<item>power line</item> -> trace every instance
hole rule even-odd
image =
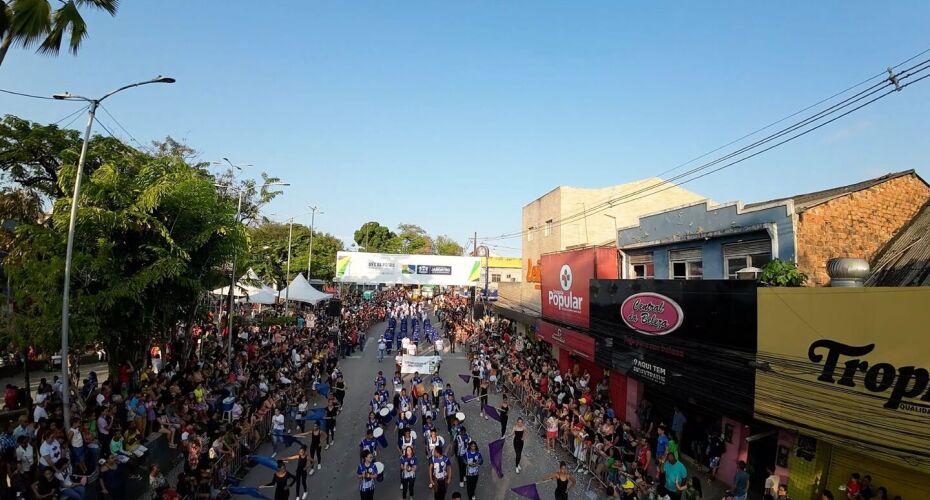
[[[105,126],[99,118],[95,116],[94,119],[98,125],[99,124],[109,135],[109,136],[115,139],[116,138],[115,136],[110,129]]]
[[[120,129],[134,142],[141,148],[145,148],[116,118],[104,107],[101,104],[99,107],[106,113],[109,118],[113,120]]]
[[[871,96],[885,88],[894,87],[891,91],[897,91],[924,78],[920,78],[901,87],[900,81],[928,69],[927,65],[930,61],[926,60],[896,74],[891,74],[883,81],[790,126],[717,159],[680,174],[608,200],[585,210],[565,217],[556,222],[558,227],[603,211],[616,205],[644,198],[635,196],[665,185],[670,186],[648,194],[652,195],[705,176],[706,173],[674,185],[674,181],[707,169],[715,165],[812,124]],[[499,240],[519,237],[542,228],[529,228],[522,231],[483,238],[487,240]],[[836,120],[832,119],[803,133],[793,136],[788,140],[777,143],[776,147]],[[723,169],[757,155],[753,154],[738,161],[727,164]],[[860,109],[864,104],[840,115],[845,116],[851,112]],[[723,170],[719,168],[711,171],[707,174]],[[878,99],[867,101],[866,105],[871,103]],[[771,147],[762,150],[768,151]],[[916,56],[907,61],[913,60]],[[883,94],[880,98],[888,94]]]
[[[12,95],[37,99],[51,100],[55,100],[53,97],[43,96],[24,93],[3,89],[0,89],[0,92]]]
[[[69,119],[69,118],[73,118],[88,109],[88,105],[85,105],[77,110],[70,113],[64,117],[57,121],[52,124],[54,125],[58,125],[62,122]],[[68,128],[74,120],[72,119],[67,125],[61,128]]]

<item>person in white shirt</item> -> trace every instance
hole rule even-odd
[[[280,409],[276,407],[274,416],[272,418],[272,438],[273,452],[272,457],[276,456],[279,450],[279,448],[283,443],[283,435],[285,432],[285,418]]]
[[[40,468],[55,468],[55,464],[61,459],[61,447],[59,442],[55,439],[53,434],[49,433],[45,440],[41,443],[39,454],[40,455],[39,462]]]
[[[37,404],[34,410],[33,418],[34,422],[38,423],[42,418],[48,419],[48,414],[45,408],[47,402],[43,401]]]
[[[776,475],[773,467],[769,466],[767,469],[768,474],[769,474],[764,483],[765,493],[772,495],[773,498],[777,498],[777,491],[780,484],[780,477]]]
[[[27,436],[22,435],[18,439],[18,445],[16,449],[16,455],[17,461],[21,466],[24,476],[29,477],[35,462],[35,455],[33,447],[31,445]]]

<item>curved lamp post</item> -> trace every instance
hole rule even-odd
[[[61,354],[63,418],[65,429],[70,428],[70,379],[68,358],[69,346],[69,307],[70,279],[74,237],[79,198],[84,166],[91,132],[96,110],[100,103],[111,96],[124,90],[144,85],[156,83],[176,83],[174,78],[159,76],[152,79],[123,86],[112,91],[97,99],[93,99],[67,93],[56,94],[52,97],[59,100],[76,101],[83,101],[89,103],[88,119],[77,169],[71,206],[65,260],[62,308],[61,340],[62,344]]]

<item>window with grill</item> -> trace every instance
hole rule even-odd
[[[652,253],[643,253],[641,254],[628,254],[628,258],[630,266],[630,278],[635,279],[655,279],[654,266]]]
[[[700,248],[691,249],[673,250],[669,252],[670,272],[672,279],[681,280],[691,280],[702,279],[703,275],[703,266],[702,253]]]
[[[738,279],[737,272],[742,269],[750,267],[761,268],[772,260],[771,247],[771,241],[767,239],[724,245],[724,256],[725,272],[728,279]]]

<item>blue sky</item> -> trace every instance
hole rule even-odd
[[[474,232],[487,236],[520,230],[520,207],[560,184],[599,188],[657,174],[858,82],[929,47],[929,2],[551,2],[543,1],[365,2],[136,0],[122,2],[117,17],[90,15],[90,35],[78,56],[45,57],[13,48],[0,68],[0,88],[45,94],[66,90],[91,95],[158,74],[174,76],[178,84],[134,89],[107,102],[106,107],[141,142],[170,135],[201,151],[203,160],[225,157],[277,175],[293,185],[266,211],[290,215],[304,214],[309,203],[324,208],[317,227],[347,239],[367,219],[393,226],[408,221],[462,241]],[[686,186],[717,201],[755,201],[849,183],[896,170],[913,168],[929,179],[930,78],[791,144]],[[57,121],[78,105],[0,95],[0,111],[43,122]],[[125,136],[105,114],[99,118],[118,136]],[[519,238],[494,243],[518,249]],[[499,253],[516,254],[517,250],[498,247]]]

